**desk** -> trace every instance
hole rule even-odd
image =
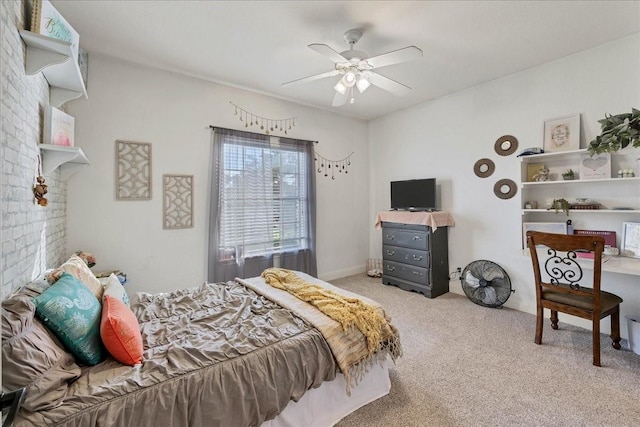
[[[640,259],[618,256],[603,255],[602,272],[610,272],[629,275],[640,276]],[[579,258],[575,261],[583,268],[589,270],[593,270],[593,265],[594,263],[592,259],[583,258]],[[523,255],[530,258],[529,249],[524,249]],[[538,248],[538,252],[542,251]]]
[[[617,256],[603,256],[602,272],[612,272],[630,275],[640,276],[640,260],[632,258]],[[593,260],[581,259],[578,262],[580,266],[586,269],[593,270]]]

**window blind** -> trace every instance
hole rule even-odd
[[[219,185],[221,207],[220,220],[220,248],[222,254],[247,257],[291,250],[300,250],[308,247],[307,213],[307,153],[293,146],[279,144],[278,138],[271,136],[269,145],[259,145],[243,138],[223,138],[223,159]]]

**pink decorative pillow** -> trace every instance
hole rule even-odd
[[[133,312],[120,300],[109,295],[105,295],[103,300],[100,333],[103,343],[108,351],[115,359],[124,364],[132,366],[142,362],[143,348],[143,344],[140,330],[138,322]]]

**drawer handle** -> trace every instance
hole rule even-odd
[[[394,271],[396,267],[386,265],[388,266],[386,267],[388,271]]]
[[[422,276],[423,275],[422,273],[417,271],[413,271],[413,274],[416,275]]]
[[[390,256],[393,256],[395,253],[395,251],[386,250],[386,254]]]
[[[386,238],[389,240],[394,240],[395,236],[393,235],[386,235]]]
[[[422,240],[422,237],[420,236],[415,236],[414,235],[413,240]]]
[[[413,259],[416,261],[421,261],[423,258],[423,256],[419,256],[419,257],[415,255],[413,255]]]

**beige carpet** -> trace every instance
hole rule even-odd
[[[535,316],[506,308],[494,309],[478,306],[465,297],[449,293],[434,299],[381,284],[380,279],[372,279],[363,274],[331,281],[334,285],[372,298],[386,307],[400,331],[405,355],[390,370],[392,388],[390,394],[360,409],[338,423],[338,427],[365,426],[599,426],[640,426],[640,357],[629,350],[613,350],[609,336],[602,335],[601,368],[592,366],[591,331],[561,323],[559,331],[552,330],[546,319],[541,347],[534,343]]]

